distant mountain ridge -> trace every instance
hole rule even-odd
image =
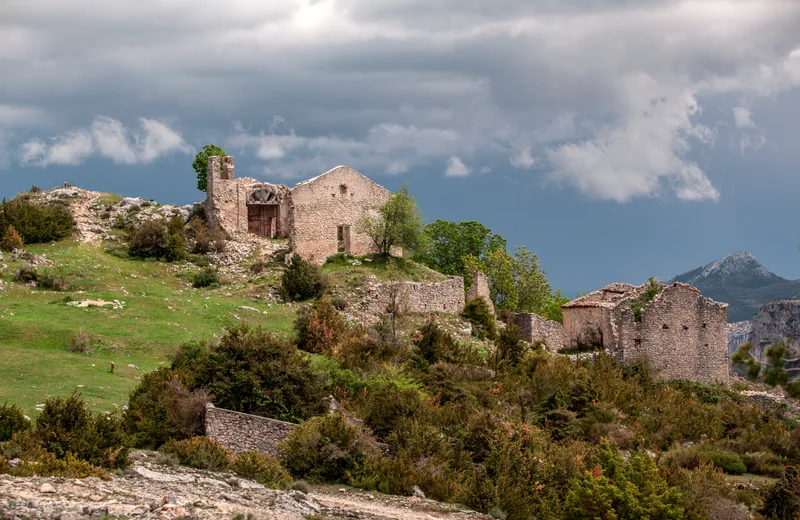
[[[761,306],[775,299],[792,298],[800,296],[800,280],[788,280],[769,271],[751,254],[745,251],[740,251],[675,277],[670,282],[676,281],[688,284],[697,288],[705,295],[717,301],[729,303],[728,312],[728,322],[750,320]]]

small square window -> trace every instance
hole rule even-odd
[[[345,184],[341,184],[339,187],[339,193],[343,195],[346,195],[347,193],[347,187]]]

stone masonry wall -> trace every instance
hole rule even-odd
[[[548,350],[555,351],[561,351],[564,347],[564,330],[563,325],[532,313],[514,313],[515,322],[520,329],[522,339],[530,343],[534,343],[540,341],[544,341]]]
[[[473,281],[467,293],[466,298],[467,302],[477,298],[482,298],[487,304],[493,316],[495,312],[494,304],[491,298],[489,284],[486,275],[478,271],[472,271],[472,277]]]
[[[206,407],[205,426],[205,432],[207,436],[218,441],[226,447],[237,453],[254,450],[260,451],[277,456],[278,452],[276,446],[281,441],[286,438],[297,425],[273,419],[217,408],[209,403]]]
[[[300,183],[292,188],[292,206],[289,224],[293,250],[309,262],[321,265],[328,257],[337,254],[337,227],[341,225],[350,226],[350,254],[358,257],[375,251],[374,243],[367,235],[358,233],[358,223],[363,214],[376,215],[379,208],[391,195],[389,191],[349,167],[339,166],[314,179]]]
[[[564,348],[576,348],[583,342],[587,334],[596,332],[601,334],[604,348],[609,349],[615,342],[615,328],[611,320],[611,309],[600,307],[571,307],[563,309],[563,322]]]
[[[463,277],[458,276],[451,276],[447,281],[436,283],[408,282],[395,282],[399,288],[398,292],[405,312],[417,313],[428,312],[438,312],[450,314],[459,314],[464,311],[465,302]],[[365,282],[365,297],[362,304],[364,309],[371,314],[376,315],[384,313],[389,302],[390,294],[390,288],[389,283],[380,283],[374,277]]]
[[[646,362],[661,379],[685,379],[703,382],[728,382],[726,325],[727,321],[726,305],[702,296],[698,290],[682,284],[674,284],[664,288],[641,313],[641,322],[636,322],[630,306],[625,301],[614,308],[614,320],[618,327],[618,344],[610,350],[621,364],[627,364],[642,360]]]

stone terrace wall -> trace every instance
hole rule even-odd
[[[296,425],[291,423],[263,417],[217,408],[210,403],[206,406],[205,425],[205,432],[207,436],[218,441],[226,447],[237,453],[256,450],[278,456],[276,445],[288,436]]]
[[[564,347],[564,329],[561,323],[553,321],[532,313],[514,313],[515,322],[520,329],[522,339],[530,343],[534,343],[538,341],[545,341],[548,350],[555,351],[561,351]]]
[[[449,280],[438,283],[408,282],[395,282],[399,287],[399,293],[405,312],[418,313],[440,312],[450,314],[459,314],[464,311],[465,301],[464,282],[461,276],[451,276]],[[366,294],[363,303],[364,310],[372,314],[377,315],[384,313],[389,302],[389,283],[379,283],[374,277],[366,282],[365,290]]]
[[[702,296],[698,290],[682,284],[674,284],[663,289],[642,312],[640,322],[636,322],[632,311],[626,303],[621,303],[614,311],[615,321],[618,325],[619,343],[611,352],[621,364],[627,364],[641,360],[646,361],[661,379],[684,379],[703,382],[728,382],[727,350],[728,341],[726,329],[727,319],[726,305]]]

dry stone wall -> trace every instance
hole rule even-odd
[[[752,346],[751,353],[758,362],[765,363],[765,352],[768,347],[783,340],[794,348],[800,346],[800,299],[783,299],[770,302],[759,309],[752,321]]]
[[[297,425],[295,424],[268,418],[217,408],[210,403],[206,406],[205,427],[205,432],[207,436],[218,441],[226,447],[237,453],[254,450],[277,456],[278,452],[276,445],[287,437]]]
[[[487,304],[493,316],[495,312],[494,304],[491,298],[490,289],[486,275],[478,271],[472,271],[472,277],[473,281],[467,293],[466,298],[467,303],[477,298],[482,298]]]
[[[564,347],[564,329],[562,324],[552,321],[533,313],[514,313],[515,324],[519,327],[522,339],[530,343],[535,343],[540,341],[544,341],[548,350],[555,351],[561,351]]]
[[[365,287],[365,295],[362,306],[370,314],[379,315],[384,313],[390,301],[391,293],[395,290],[404,312],[417,313],[432,313],[437,312],[451,314],[459,314],[463,312],[465,304],[465,295],[463,278],[459,276],[452,276],[447,280],[439,283],[407,282],[382,283],[373,277],[367,280]]]

